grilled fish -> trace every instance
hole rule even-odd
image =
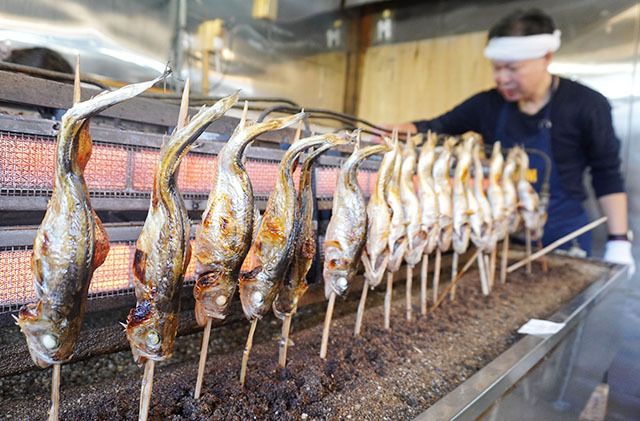
[[[391,211],[386,199],[386,193],[388,185],[390,181],[395,164],[397,150],[394,148],[385,153],[379,168],[375,187],[370,197],[367,207],[367,232],[365,248],[361,257],[365,270],[365,275],[368,285],[373,288],[379,285],[386,270],[389,258],[389,235],[391,216]]]
[[[286,315],[295,314],[299,298],[306,292],[308,285],[306,281],[306,277],[316,253],[316,235],[313,222],[313,196],[311,182],[313,163],[320,155],[329,149],[338,145],[339,143],[330,144],[322,146],[308,155],[303,162],[300,177],[299,192],[296,209],[296,219],[299,223],[295,233],[295,240],[293,256],[283,284],[273,305],[274,314],[280,319],[284,319]]]
[[[439,230],[438,215],[439,217],[438,199],[436,194],[433,176],[433,167],[436,157],[435,148],[437,139],[437,135],[429,133],[426,141],[422,146],[418,162],[417,176],[418,182],[418,194],[420,201],[421,218],[422,230],[426,233],[427,239],[424,250],[424,254],[431,254],[437,245]]]
[[[407,239],[407,249],[404,257],[406,262],[412,267],[419,263],[423,255],[427,240],[427,233],[423,229],[420,206],[420,202],[415,190],[414,175],[416,171],[416,158],[415,145],[422,143],[423,134],[408,138],[404,150],[402,167],[401,168],[400,189],[404,212],[407,223],[406,231]]]
[[[385,152],[391,150],[390,146],[382,144],[354,150],[350,157],[344,163],[340,172],[333,200],[332,215],[326,231],[323,276],[325,287],[325,295],[328,300],[332,291],[340,296],[344,295],[348,289],[349,283],[356,276],[357,268],[366,240],[367,221],[366,206],[362,191],[356,177],[357,171],[362,161],[373,154]]]
[[[472,159],[471,150],[474,142],[474,138],[468,138],[459,149],[457,155],[457,160],[454,177],[453,202],[453,250],[459,254],[463,254],[467,250],[470,237],[471,228],[469,222],[469,215],[476,211],[478,205],[472,197],[472,210],[469,206],[469,199],[472,195],[469,185],[470,168]]]
[[[490,163],[489,178],[488,197],[491,208],[492,220],[493,218],[492,241],[493,245],[506,236],[508,223],[506,212],[505,202],[503,190],[500,184],[500,180],[502,176],[504,160],[502,155],[500,141],[494,143]]]
[[[56,145],[56,165],[53,191],[43,221],[38,230],[34,244],[31,265],[37,301],[21,308],[17,322],[26,337],[31,356],[35,364],[42,367],[69,360],[74,349],[84,314],[87,293],[94,270],[104,262],[109,250],[109,239],[89,200],[89,195],[83,173],[91,155],[92,141],[89,132],[89,118],[113,105],[133,98],[151,87],[171,72],[167,72],[155,80],[127,86],[112,92],[105,92],[89,100],[76,104],[63,115]]]
[[[202,223],[196,229],[195,255],[196,261],[195,273],[197,280],[193,293],[196,300],[195,309],[196,319],[200,325],[206,324],[208,318],[225,319],[235,289],[241,266],[249,250],[259,214],[254,206],[252,186],[245,167],[245,151],[255,137],[265,132],[284,128],[298,121],[304,114],[296,115],[255,124],[248,122],[237,128],[229,140],[219,152],[217,162],[217,173],[214,187],[210,194],[202,219]]]
[[[180,296],[184,275],[191,256],[191,247],[189,241],[190,223],[184,203],[176,182],[181,160],[195,141],[211,122],[223,115],[238,99],[237,91],[208,108],[204,107],[182,128],[174,131],[168,142],[163,145],[154,178],[154,187],[149,211],[141,233],[137,242],[133,265],[134,283],[137,301],[137,305],[129,314],[127,322],[126,331],[134,359],[139,365],[148,359],[162,361],[171,357],[178,324],[178,316],[180,304]]]
[[[519,174],[517,185],[517,190],[519,203],[518,207],[526,228],[532,232],[534,239],[540,238],[542,234],[544,223],[543,218],[544,216],[539,213],[541,208],[538,194],[526,178],[526,174],[529,168],[529,159],[527,153],[521,147],[515,147],[517,155]]]
[[[490,252],[495,244],[492,240],[492,212],[490,204],[484,192],[484,172],[480,156],[480,144],[476,143],[473,148],[474,176],[474,185],[473,194],[474,198],[477,203],[478,208],[475,214],[470,215],[471,230],[471,239],[475,246],[481,249],[485,252]]]
[[[451,161],[451,157],[452,149],[456,142],[456,138],[449,137],[444,142],[443,149],[434,164],[433,171],[434,185],[438,203],[438,225],[439,229],[438,236],[438,247],[440,251],[445,252],[450,248],[453,234],[453,212],[452,193],[449,176]]]
[[[400,180],[402,164],[402,150],[397,140],[397,133],[394,133],[394,137],[396,153],[396,158],[392,174],[388,186],[386,199],[391,211],[391,219],[389,233],[389,247],[390,253],[387,268],[390,272],[396,272],[400,267],[407,247],[406,228],[407,223],[404,212],[400,191]]]
[[[279,291],[292,256],[295,237],[295,223],[296,193],[292,175],[292,168],[300,153],[311,147],[327,144],[345,143],[345,139],[329,134],[314,136],[300,140],[292,145],[284,155],[279,166],[277,181],[268,203],[255,239],[252,243],[250,253],[255,256],[254,264],[251,270],[241,272],[239,279],[239,286],[240,296],[245,316],[250,320],[262,318],[270,308]]]
[[[506,210],[506,215],[508,223],[507,228],[507,232],[510,234],[518,230],[520,223],[520,216],[518,212],[518,201],[517,192],[515,184],[515,180],[517,164],[516,160],[517,156],[517,152],[512,148],[507,155],[503,169],[502,180],[502,185],[504,196],[504,202]]]

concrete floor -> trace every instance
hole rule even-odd
[[[614,421],[640,420],[640,276],[637,272],[631,283],[624,311],[624,315],[620,322],[622,333],[622,342],[608,371],[607,381],[610,387],[606,420]]]

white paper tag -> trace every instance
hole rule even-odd
[[[565,326],[565,323],[558,323],[545,320],[535,319],[531,319],[518,329],[518,333],[523,334],[528,334],[541,337],[546,337],[555,334]]]

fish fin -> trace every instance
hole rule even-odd
[[[109,237],[101,221],[93,209],[92,212],[95,223],[95,245],[93,262],[93,266],[94,270],[103,264],[108,254],[110,247]]]
[[[78,146],[76,158],[78,165],[83,172],[91,156],[92,150],[92,141],[91,137],[89,133],[89,120],[86,120],[81,126],[76,135]]]

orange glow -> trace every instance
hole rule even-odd
[[[0,267],[3,271],[2,280],[2,285],[0,289],[0,305],[19,304],[32,301],[36,298],[32,278],[30,264],[32,251],[28,250],[22,250],[20,251],[8,251],[0,252]]]
[[[133,155],[133,173],[132,178],[133,188],[138,191],[151,191],[153,187],[153,180],[156,166],[160,156],[160,152],[157,150],[151,150],[147,149],[145,150],[135,151]]]
[[[247,160],[246,168],[252,184],[254,195],[268,196],[274,188],[278,171],[278,164],[251,160]]]
[[[51,189],[53,185],[55,145],[54,141],[43,139],[24,138],[0,133],[0,183],[3,187]]]
[[[316,195],[319,197],[328,197],[333,196],[337,182],[339,171],[337,168],[319,168],[317,171],[317,178]]]
[[[105,261],[94,273],[89,289],[89,294],[94,293],[124,289],[128,288],[133,286],[132,279],[131,268],[135,246],[126,244],[111,244],[109,252]]]
[[[94,145],[92,151],[91,158],[87,165],[85,173],[85,179],[89,189],[112,190],[125,190],[126,184],[128,157],[128,151],[123,147]]]
[[[193,192],[208,193],[212,188],[214,181],[214,176],[216,172],[216,157],[199,154],[189,154],[182,159],[178,179],[178,187],[183,192]]]

